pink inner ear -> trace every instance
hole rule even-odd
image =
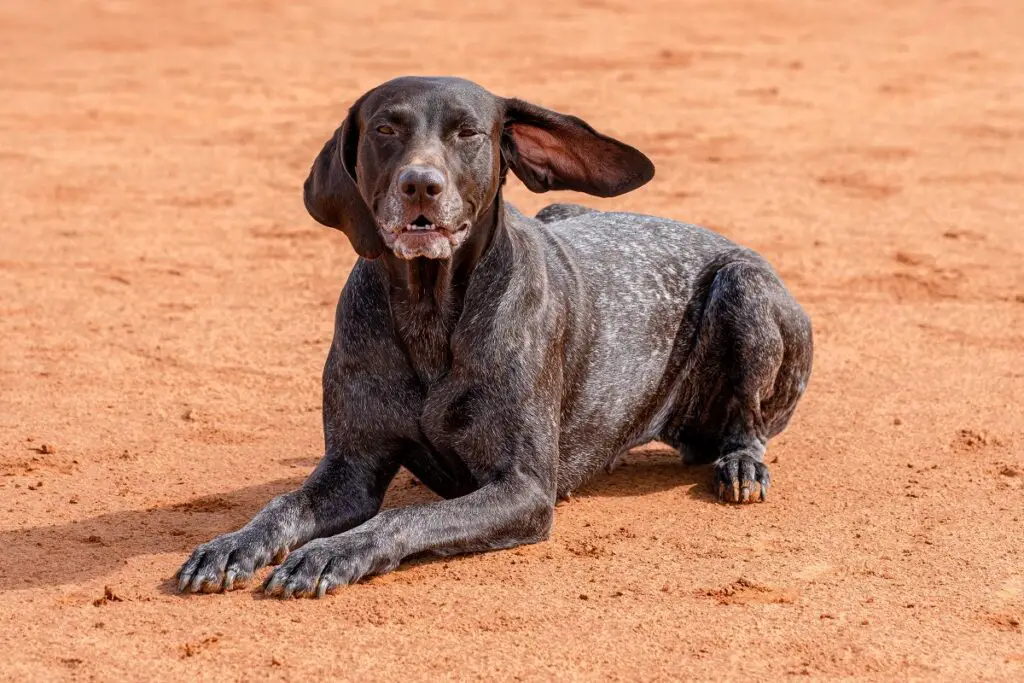
[[[586,153],[585,149],[573,150],[567,145],[571,142],[571,132],[563,130],[560,135],[536,126],[513,123],[507,126],[515,142],[517,151],[522,160],[534,167],[551,171],[554,175],[567,178],[583,179],[589,176],[587,165],[581,155]]]

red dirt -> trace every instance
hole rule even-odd
[[[1024,4],[1002,0],[881,2],[792,0],[519,2],[457,6],[448,3],[106,2],[9,2],[0,7],[0,230],[0,619],[0,678],[193,679],[368,678],[741,678],[804,674],[820,677],[1024,680],[1024,453]],[[550,541],[516,550],[409,566],[320,601],[276,602],[243,590],[224,596],[178,597],[166,581],[196,544],[240,525],[273,495],[297,485],[321,451],[319,375],[332,330],[333,304],[354,258],[342,235],[317,226],[304,214],[299,189],[313,157],[352,99],[374,84],[402,73],[458,73],[503,93],[571,112],[648,152],[659,168],[654,183],[621,199],[589,202],[702,222],[767,255],[814,318],[817,348],[812,384],[789,430],[772,445],[774,496],[766,505],[731,507],[713,502],[706,468],[687,470],[664,448],[641,451],[558,510]],[[423,501],[429,494],[402,475],[387,504]],[[531,195],[514,182],[510,198],[532,211],[557,197]]]

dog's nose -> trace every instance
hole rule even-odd
[[[441,194],[445,186],[445,179],[443,174],[436,168],[424,165],[409,165],[400,172],[398,180],[401,192],[409,199],[434,200]]]

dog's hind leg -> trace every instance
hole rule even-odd
[[[715,271],[697,328],[693,368],[685,380],[689,389],[680,407],[684,416],[664,439],[681,450],[685,462],[715,462],[714,486],[720,498],[733,502],[765,501],[771,477],[763,460],[768,440],[785,428],[808,382],[812,359],[812,334],[809,319],[765,262],[749,258],[728,263]]]

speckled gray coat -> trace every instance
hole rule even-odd
[[[361,255],[339,299],[333,341],[323,375],[325,457],[300,489],[276,498],[245,527],[198,547],[177,575],[182,592],[234,589],[270,561],[283,561],[264,586],[277,596],[316,596],[372,573],[388,571],[406,557],[426,553],[444,555],[508,547],[547,538],[555,503],[635,446],[658,438],[679,449],[685,462],[714,462],[714,487],[725,502],[765,500],[771,480],[763,458],[768,439],[785,428],[808,381],[813,350],[809,320],[760,256],[702,228],[645,215],[600,212],[575,205],[552,205],[531,219],[504,202],[500,188],[509,169],[534,190],[573,189],[609,197],[646,183],[655,171],[644,155],[572,118],[517,100],[501,99],[464,80],[405,78],[384,84],[360,99],[316,160],[306,185],[306,206],[318,221],[344,230]],[[378,512],[387,485],[403,465],[446,501]]]

